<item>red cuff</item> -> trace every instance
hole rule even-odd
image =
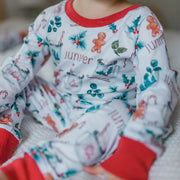
[[[26,153],[24,157],[24,158],[17,159],[13,161],[13,162],[4,167],[0,168],[1,171],[7,176],[8,180],[44,180],[44,178],[35,162],[30,156]]]
[[[0,131],[0,165],[1,165],[7,160],[11,157],[14,150],[16,148],[19,143],[19,142],[13,134],[12,134],[6,130],[1,128]]]
[[[147,180],[148,178],[148,172],[156,157],[156,154],[142,143],[123,136],[121,138],[117,149],[111,157],[101,164],[101,165],[104,169],[121,178],[123,178],[127,180]]]

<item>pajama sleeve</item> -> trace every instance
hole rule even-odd
[[[16,94],[21,92],[33,78],[34,76],[42,66],[47,59],[48,59],[49,51],[49,47],[48,43],[46,39],[47,30],[48,18],[46,14],[48,14],[48,8],[47,10],[40,14],[34,22],[34,23],[29,26],[29,31],[28,36],[24,39],[24,43],[20,49],[15,56],[7,58],[0,69],[0,112],[1,112],[7,109],[11,106],[15,99]]]
[[[0,114],[11,107],[15,100],[15,96],[22,91],[33,78],[34,76],[43,65],[48,58],[49,54],[49,47],[45,37],[46,37],[48,19],[46,16],[47,10],[38,16],[34,23],[35,24],[30,25],[29,30],[28,36],[24,39],[24,43],[21,48],[16,55],[5,60],[3,64],[0,68]],[[4,162],[9,158],[10,158],[19,141],[11,132],[13,128],[14,124],[10,122],[7,123],[6,121],[8,118],[5,114],[0,117],[0,165]],[[8,125],[8,131],[7,127]]]
[[[163,28],[153,13],[148,9],[145,14],[140,16],[141,20],[137,29],[136,32],[137,39],[135,44],[136,54],[133,63],[136,74],[137,93],[136,98],[136,110],[124,130],[119,142],[118,148],[111,157],[101,164],[103,168],[119,177],[129,180],[144,180],[148,179],[148,173],[153,162],[161,153],[163,150],[162,141],[168,132],[168,123],[173,110],[175,107],[179,94],[176,76],[177,76],[177,72],[170,69],[168,59],[165,41],[164,39]]]

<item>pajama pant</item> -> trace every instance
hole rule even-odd
[[[21,122],[24,116],[24,112],[30,113],[31,116],[40,123],[53,129],[57,132],[57,136],[48,141],[38,143],[38,145],[28,150],[28,154],[34,159],[43,175],[47,175],[53,177],[53,179],[65,178],[82,170],[84,165],[94,165],[102,162],[110,156],[116,149],[123,129],[130,118],[129,110],[125,103],[121,100],[114,100],[102,106],[98,110],[87,112],[74,108],[70,103],[65,101],[61,95],[57,92],[55,87],[36,77],[21,93],[16,95],[15,101],[11,108],[1,113],[0,119],[1,127],[7,130],[16,136],[20,141],[21,139],[20,128]]]

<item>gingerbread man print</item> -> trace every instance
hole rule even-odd
[[[13,122],[13,120],[11,118],[12,115],[10,114],[3,114],[3,116],[0,120],[0,124],[11,125],[9,124]]]
[[[150,15],[145,19],[150,23],[147,25],[147,29],[150,30],[151,28],[152,32],[152,37],[156,37],[156,35],[160,33],[160,30],[159,25],[155,18],[152,16]]]
[[[52,128],[57,132],[58,132],[58,130],[56,126],[56,123],[54,122],[49,114],[47,114],[46,118],[45,116],[43,117]]]
[[[94,39],[92,42],[95,44],[91,50],[93,52],[97,51],[97,53],[101,53],[101,47],[106,44],[105,43],[104,39],[106,38],[106,34],[104,32],[100,32],[99,34],[98,32],[98,39]]]
[[[137,118],[141,119],[145,119],[144,118],[146,112],[151,99],[153,99],[153,104],[156,105],[157,105],[157,97],[154,95],[150,95],[152,96],[148,97],[147,101],[143,100],[140,101],[138,105],[139,107],[135,112],[133,115],[132,119],[134,122]]]

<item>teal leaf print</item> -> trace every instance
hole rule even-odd
[[[113,22],[113,24],[111,24],[108,26],[110,30],[112,30],[113,33],[116,33],[118,31],[116,26]]]
[[[43,46],[48,46],[48,42],[47,44],[44,40],[43,42],[43,39],[38,36],[37,37],[38,45],[40,48],[43,44]]]
[[[79,42],[78,46],[82,48],[82,49],[86,49],[86,45],[85,41],[79,41]]]
[[[17,135],[18,139],[21,139],[22,137],[19,131],[18,131],[14,129],[15,134]]]
[[[97,71],[96,73],[100,75],[106,76],[107,72],[106,74],[104,71]]]
[[[152,71],[150,67],[147,67],[146,70],[147,72],[152,73]]]
[[[79,38],[81,39],[85,38],[86,32],[88,31],[85,31],[79,34]]]
[[[139,34],[138,28],[141,17],[142,16],[137,17],[132,23],[133,25],[132,26],[128,26],[128,29],[130,33]]]
[[[140,85],[140,90],[142,91],[146,90],[145,86],[141,84]]]
[[[152,83],[156,82],[156,80],[154,76],[151,77],[151,81]]]
[[[97,97],[102,98],[104,97],[104,94],[103,93],[99,93],[98,92]]]
[[[57,32],[58,28],[60,28],[62,24],[61,21],[61,17],[57,16],[56,17],[55,16],[53,20],[51,19],[48,26],[48,31],[47,29],[48,33],[49,33],[53,31],[53,32]]]
[[[174,69],[175,76],[174,74],[175,78],[176,84],[177,82],[178,72],[175,70]]]
[[[146,132],[149,134],[150,134],[156,138],[157,141],[158,139],[162,138],[162,136],[164,135],[160,134],[159,135],[154,132],[154,131],[147,129],[146,128]]]
[[[158,61],[154,59],[151,61],[151,66],[154,67],[156,67],[158,65]]]
[[[91,83],[90,86],[92,89],[97,89],[97,85],[95,83]]]
[[[128,84],[129,81],[126,75],[124,74],[122,74],[123,80],[124,83],[127,84]]]
[[[14,102],[11,107],[11,110],[13,108],[17,113],[19,110],[16,102]]]
[[[135,78],[133,75],[130,80],[125,74],[122,74],[123,82],[124,82],[127,89],[129,89],[129,87],[135,82]]]
[[[92,94],[92,90],[88,90],[87,93],[88,94]]]
[[[108,88],[112,91],[110,92],[116,92],[117,90],[117,86],[113,87],[111,86]]]
[[[87,114],[87,112],[91,112],[97,110],[99,110],[101,106],[99,105],[95,106],[93,106],[87,109],[86,112]]]
[[[61,116],[61,122],[64,128],[66,125],[66,123],[64,117]]]
[[[83,94],[78,94],[77,97],[78,95],[78,100],[76,100],[76,103],[80,102],[82,104],[87,104],[92,105],[92,103],[87,101],[84,96]],[[93,91],[89,90],[92,91],[90,93]]]
[[[56,16],[55,19],[55,24],[57,27],[61,27],[61,17]]]
[[[152,69],[155,71],[160,71],[162,69],[160,67],[156,67]]]
[[[54,109],[54,113],[59,117],[60,117],[60,112],[56,109]]]
[[[132,76],[130,81],[130,85],[132,85],[135,81],[135,77],[133,76]]]
[[[144,48],[145,44],[143,42],[139,41],[136,45],[137,47],[137,49],[141,49]]]
[[[113,71],[113,67],[110,67],[107,72],[107,74],[111,74]]]
[[[101,92],[101,90],[99,89],[95,90],[94,89],[94,93],[96,93],[96,94]]]
[[[29,40],[26,36],[24,39],[24,44],[29,44]]]
[[[68,170],[62,177],[64,179],[69,177],[77,173],[77,170],[71,169],[72,170]]]
[[[52,30],[52,28],[50,24],[48,27],[48,32],[51,32]]]
[[[91,97],[96,97],[96,96],[100,98],[103,98],[104,97],[104,93],[103,92],[102,94],[100,89],[97,89],[97,85],[95,83],[91,83],[90,85],[91,89],[87,91],[87,94],[93,96]]]
[[[33,51],[35,52],[30,51],[26,52],[26,54],[27,58],[31,60],[31,63],[33,67],[35,67],[36,61],[36,59],[34,58],[38,57],[38,56],[40,52],[38,51]]]
[[[54,21],[52,20],[50,20],[50,23],[53,27],[54,25]]]
[[[134,32],[134,28],[133,27],[129,27],[128,25],[128,29],[130,33]]]
[[[113,71],[115,66],[117,63],[117,61],[115,61],[107,65],[102,62],[102,59],[98,59],[97,62],[96,74],[108,77],[111,73],[112,74]]]
[[[54,32],[57,32],[57,28],[55,26],[53,29]]]
[[[58,52],[57,52],[53,49],[52,48],[52,52],[56,61],[59,61],[60,59]]]
[[[141,18],[141,16],[140,16],[138,17],[137,18],[137,19],[133,21],[134,27],[135,28],[137,28],[139,24],[139,22]]]
[[[157,82],[158,78],[159,71],[163,70],[162,69],[162,68],[158,66],[158,61],[156,59],[152,59],[150,63],[151,67],[146,67],[146,69],[147,73],[145,73],[144,78],[144,83],[142,84],[140,84],[140,90],[143,91],[145,90],[156,82]]]
[[[29,151],[32,157],[36,162],[40,162],[41,160],[41,158],[40,153],[38,148],[37,147],[35,148],[31,148]]]
[[[128,93],[127,91],[118,96],[114,97],[114,99],[120,99],[124,101],[127,101],[127,97]]]
[[[144,76],[144,80],[148,79],[149,78],[149,74],[146,73]],[[152,71],[151,70],[151,72],[152,72]]]

